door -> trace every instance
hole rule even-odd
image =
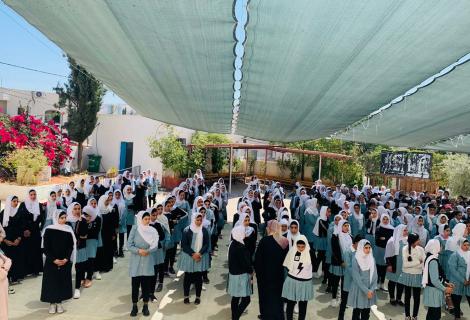
[[[119,171],[122,173],[124,170],[132,167],[133,153],[133,142],[121,142],[120,149],[120,158]]]

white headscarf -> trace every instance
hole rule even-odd
[[[197,253],[201,250],[203,243],[203,228],[202,223],[199,227],[195,224],[195,220],[200,216],[203,217],[203,214],[199,212],[195,213],[193,213],[191,219],[190,229],[196,237],[195,243],[195,247],[193,250]]]
[[[371,221],[369,229],[367,231],[368,234],[375,235],[377,227],[377,225],[376,223],[379,219],[378,211],[374,209],[371,210],[374,210],[377,214],[376,218],[371,219]],[[371,212],[370,214],[372,214]]]
[[[430,253],[431,255],[427,257],[425,261],[422,279],[422,286],[425,287],[428,285],[429,275],[429,265],[430,261],[434,259],[438,260],[439,253],[441,250],[440,241],[436,239],[432,239],[426,244],[425,249],[425,253]]]
[[[387,241],[385,253],[385,259],[391,257],[399,255],[400,243],[405,242],[406,242],[407,237],[404,237],[403,234],[404,230],[408,228],[407,227],[406,225],[401,224],[394,228],[393,236]]]
[[[117,205],[119,215],[120,219],[122,218],[126,210],[126,205],[121,191],[117,189],[113,192],[113,196],[112,205]],[[117,193],[119,192],[121,196],[120,197],[118,200],[116,197],[116,193]]]
[[[424,224],[420,226],[418,224],[418,220],[422,217],[424,222],[424,217],[420,216],[416,216],[414,220],[413,232],[417,234],[419,236],[420,242],[422,246],[425,246],[426,240],[428,236],[428,231],[425,229]]]
[[[318,202],[317,198],[313,198],[306,201],[306,208],[305,213],[308,214],[313,214],[314,216],[318,216],[319,214],[317,207],[317,202]]]
[[[295,244],[297,240],[301,235],[300,230],[300,226],[298,221],[296,220],[291,220],[289,226],[288,232],[287,234],[287,238],[289,241],[289,247],[291,247]],[[292,234],[290,227],[292,224],[296,224],[298,228],[296,229],[298,230],[296,234]]]
[[[112,192],[106,192],[105,194],[100,197],[98,203],[98,207],[100,215],[105,215],[112,211],[113,207],[112,206],[112,202],[111,200],[107,206],[105,203],[110,195],[108,194]]]
[[[446,214],[440,214],[437,216],[436,223],[438,227],[439,227],[439,226],[448,224],[449,220],[449,219]],[[442,224],[440,221],[442,217],[445,217],[446,218],[446,222]]]
[[[363,239],[359,241],[357,249],[355,254],[355,258],[359,266],[362,271],[366,271],[369,270],[370,282],[371,283],[372,283],[374,271],[375,271],[375,261],[373,256],[372,247],[368,255],[364,253],[364,248],[367,244],[371,245],[369,241],[365,239]]]
[[[304,266],[306,265],[311,265],[310,249],[308,241],[304,235],[301,235],[296,239],[295,243],[289,250],[284,261],[283,266],[289,270],[289,273],[294,272],[298,269],[297,267],[301,262]],[[305,244],[305,250],[300,253],[300,257],[296,259],[297,249],[297,242],[302,240]]]
[[[320,220],[327,221],[327,213],[328,207],[326,206],[322,206],[320,210],[320,212],[319,216],[316,221],[315,225],[313,229],[313,233],[317,236],[319,236],[319,222]]]
[[[94,208],[90,205],[86,205],[82,210],[82,212],[86,213],[86,214],[90,215],[91,219],[90,221],[93,222],[96,218],[98,215],[99,210],[98,208]]]
[[[158,246],[159,236],[157,230],[149,225],[143,225],[142,221],[143,217],[143,214],[147,213],[146,212],[146,211],[139,211],[136,217],[137,230],[140,235],[144,240],[150,246],[148,250],[152,250]]]
[[[157,220],[170,235],[171,233],[168,219],[163,212],[162,213],[157,215]]]
[[[63,197],[65,200],[65,204],[67,207],[73,202],[74,198],[72,189],[68,186],[65,189],[65,191]],[[69,196],[66,196],[67,190],[71,191]]]
[[[33,201],[29,198],[29,193],[33,191],[36,192],[36,190],[32,189],[28,192],[28,193],[24,202],[26,208],[33,216],[33,221],[36,221],[38,217],[39,215],[40,217],[40,205],[38,200],[37,199]]]
[[[464,234],[466,229],[466,225],[463,223],[457,223],[452,230],[452,236],[448,239],[446,243],[445,250],[448,250],[454,252],[458,251],[459,247],[458,245],[458,241],[464,238]]]
[[[407,213],[407,210],[403,207],[399,207],[397,210],[398,214],[399,212],[398,219],[399,220],[401,224],[405,224],[404,218]]]
[[[197,207],[197,202],[200,200],[204,201],[204,198],[201,196],[197,196],[194,200],[192,210],[193,213],[199,212],[199,209],[200,207]],[[203,207],[205,205],[203,204],[201,207]]]
[[[379,227],[387,229],[394,230],[394,227],[392,226],[390,216],[389,217],[388,213],[385,213],[380,216],[380,222]],[[383,221],[383,220],[386,216],[388,219],[388,224],[384,224]]]
[[[14,217],[16,214],[18,210],[19,205],[17,203],[17,205],[14,209],[11,204],[14,196],[10,196],[12,195],[8,196],[6,201],[4,211],[2,225],[4,227],[8,227],[10,217]]]
[[[236,226],[243,226],[245,229],[245,236],[247,237],[249,236],[255,231],[253,227],[249,226],[246,227],[242,225],[245,219],[248,215],[247,210],[251,210],[252,211],[250,207],[247,206],[242,209],[242,210],[239,214],[239,218],[235,225]],[[252,215],[250,215],[250,223],[254,223],[254,221],[252,221]]]
[[[458,248],[457,253],[465,260],[466,266],[466,276],[465,278],[467,281],[470,280],[470,251],[468,251],[464,252],[461,248],[461,245],[465,242],[469,240],[465,239],[460,239],[458,242]]]
[[[352,244],[352,238],[349,232],[345,233],[342,230],[343,226],[346,222],[348,224],[350,223],[346,220],[341,220],[338,224],[338,230],[337,234],[339,241],[340,246],[343,253],[350,249],[350,248]]]
[[[244,244],[245,232],[245,228],[242,226],[237,226],[232,229],[231,234],[233,241],[236,241],[242,244]]]
[[[46,212],[47,216],[46,219],[48,220],[52,220],[55,213],[58,209],[56,200],[52,200],[52,197],[49,195],[47,203]]]
[[[76,238],[73,230],[69,225],[65,224],[59,224],[58,220],[61,215],[61,213],[68,214],[64,211],[60,210],[56,210],[52,218],[53,222],[53,224],[49,225],[43,230],[42,237],[42,249],[44,246],[44,237],[46,230],[51,229],[57,230],[70,233],[72,237],[73,241],[73,250],[70,259],[71,263],[75,262],[76,258]]]
[[[364,223],[364,216],[361,212],[360,210],[358,215],[355,211],[354,209],[353,211],[353,216],[354,220],[355,218],[359,225],[359,230],[362,230]]]
[[[135,195],[131,193],[129,195],[127,191],[128,190],[130,189],[132,192],[132,186],[130,185],[126,185],[123,189],[123,193],[122,197],[123,196],[125,200],[130,200],[134,198],[135,196]]]
[[[81,206],[78,202],[74,202],[70,204],[67,209],[67,222],[69,222],[73,223],[78,221],[79,219],[79,217],[74,216],[73,213],[73,207],[74,209],[75,205],[79,205],[81,210]]]

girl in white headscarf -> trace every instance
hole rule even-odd
[[[133,193],[131,185],[126,185],[123,189],[123,196],[126,207],[125,212],[126,210],[126,229],[127,237],[129,237],[130,231],[131,230],[133,225],[135,225],[136,205],[134,200],[135,196]]]
[[[149,290],[151,282],[151,278],[155,275],[154,270],[154,261],[152,253],[157,251],[159,238],[157,230],[150,225],[150,214],[145,211],[140,211],[136,216],[136,225],[132,227],[128,241],[128,247],[131,254],[129,268],[129,274],[132,279],[132,301],[133,305],[130,316],[136,316],[138,312],[137,305],[139,297],[139,287],[141,288],[144,305],[142,310],[143,316],[149,316],[148,302],[150,298],[150,294]]]
[[[117,236],[116,231],[119,226],[119,214],[116,207],[115,209],[112,204],[113,198],[113,191],[107,191],[104,195],[100,197],[98,204],[99,209],[102,220],[102,225],[100,234],[102,245],[99,245],[95,263],[96,271],[96,277],[100,278],[102,272],[108,272],[113,269],[113,265],[116,261],[114,257],[114,244]]]
[[[434,239],[438,240],[440,242],[441,248],[439,255],[439,263],[446,276],[448,275],[448,260],[450,256],[452,253],[452,251],[446,249],[446,244],[448,240],[450,237],[450,229],[449,225],[445,224],[442,224],[438,226],[438,234]]]
[[[236,226],[231,231],[232,240],[229,247],[228,254],[229,278],[228,280],[227,293],[232,296],[231,306],[232,318],[238,320],[250,302],[250,297],[252,293],[251,276],[253,272],[251,255],[244,242],[245,236],[245,228],[242,226]]]
[[[388,279],[388,291],[390,299],[390,304],[394,306],[398,305],[405,306],[401,299],[404,287],[398,281],[400,275],[402,271],[403,260],[402,253],[403,247],[407,244],[408,230],[406,225],[401,224],[394,228],[393,236],[387,242],[385,253],[385,258],[387,265],[386,279]]]
[[[445,249],[454,252],[458,251],[459,246],[458,245],[458,241],[462,239],[467,237],[468,234],[466,226],[464,223],[457,223],[452,230],[452,236],[447,240]]]
[[[299,221],[301,227],[300,232],[305,235],[309,243],[309,245],[312,251],[312,255],[315,255],[314,248],[314,241],[315,237],[313,233],[313,229],[319,216],[318,207],[317,209],[318,198],[313,198],[306,201],[306,208],[304,213],[301,217],[301,221]]]
[[[362,235],[364,234],[364,230],[365,226],[366,225],[364,216],[361,212],[360,205],[358,204],[354,204],[352,213],[349,217],[349,221],[351,228],[351,233],[353,237],[359,234]]]
[[[438,257],[441,250],[441,245],[437,239],[432,239],[427,244],[425,248],[426,256],[423,273],[422,284],[424,288],[423,296],[424,302],[424,306],[428,308],[426,319],[434,319],[438,320],[441,319],[441,310],[444,300],[444,294],[449,295],[452,293],[452,287],[447,285],[445,281],[445,276],[440,271],[440,267]]]
[[[353,308],[352,319],[368,319],[370,314],[370,307],[376,304],[377,274],[376,265],[373,255],[371,243],[364,239],[358,242],[358,244],[355,256],[352,262],[352,277],[353,281],[350,288],[348,298],[348,305]]]
[[[448,262],[449,266],[449,282],[453,284],[454,288],[452,294],[452,299],[454,307],[453,313],[456,320],[460,318],[461,310],[460,304],[463,296],[466,296],[470,304],[470,251],[469,252],[470,245],[469,240],[460,238],[458,241],[458,248],[450,257]]]
[[[127,230],[126,226],[127,210],[126,202],[120,189],[116,189],[113,194],[113,199],[111,204],[116,212],[118,212],[119,218],[118,232],[118,236],[115,241],[115,247],[117,251],[115,253],[117,257],[124,257],[124,251],[123,253],[124,243],[124,238]],[[118,243],[119,240],[119,245]]]
[[[40,301],[50,303],[49,313],[63,313],[62,301],[72,298],[73,293],[72,286],[72,273],[71,269],[76,257],[76,240],[75,235],[71,227],[66,224],[67,212],[55,210],[53,218],[53,223],[44,229],[43,240],[43,245],[45,256],[46,256],[42,281],[41,297]]]
[[[317,272],[316,276],[317,278],[321,277],[322,271],[318,269],[321,262],[323,271],[325,275],[325,280],[326,278],[328,269],[326,263],[326,252],[328,248],[328,235],[329,223],[328,219],[331,214],[330,208],[326,206],[321,206],[320,213],[318,218],[313,229],[314,239],[314,247],[317,254],[317,258],[313,267],[313,272]]]
[[[295,244],[291,247],[285,259],[283,264],[287,269],[288,273],[283,285],[282,296],[283,298],[287,299],[286,315],[288,320],[293,319],[293,313],[295,305],[298,304],[299,309],[298,318],[300,320],[304,320],[306,316],[306,312],[308,301],[313,299],[313,284],[312,280],[313,270],[310,254],[310,250],[308,242],[304,235],[300,235],[296,240]]]
[[[44,227],[48,227],[47,226],[52,224],[53,222],[53,217],[56,211],[58,210],[57,205],[57,196],[55,191],[51,191],[48,198],[46,208],[46,219]]]
[[[383,292],[388,290],[385,286],[385,278],[387,265],[386,264],[385,255],[385,251],[388,240],[393,236],[394,228],[391,224],[391,220],[388,214],[385,213],[380,216],[380,223],[375,235],[375,239],[374,256],[377,266],[377,271],[380,285]]]
[[[332,296],[331,307],[337,307],[339,303],[337,299],[337,294],[340,281],[344,273],[345,264],[344,257],[345,252],[351,248],[352,242],[352,238],[349,231],[350,226],[349,221],[345,220],[340,220],[337,227],[335,229],[331,239],[331,243],[332,253],[331,262],[329,270],[331,277],[331,290]]]
[[[421,247],[425,247],[427,242],[429,239],[429,232],[424,226],[424,217],[422,216],[417,216],[414,220],[413,232],[417,234],[419,234],[418,235],[420,239],[420,243]]]
[[[209,259],[204,258],[209,256],[209,249],[210,237],[206,228],[203,228],[203,219],[206,209],[202,206],[197,213],[193,213],[191,220],[191,225],[184,230],[181,245],[182,251],[178,261],[178,269],[185,272],[183,287],[184,287],[184,304],[190,304],[189,295],[190,287],[193,282],[195,284],[196,294],[195,304],[199,305],[201,301],[200,299],[202,288],[203,276],[203,272],[208,270],[209,266]]]

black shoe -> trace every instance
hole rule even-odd
[[[325,291],[325,293],[331,293],[331,288],[329,287],[327,287]]]
[[[125,256],[124,257],[124,252],[122,251],[120,251],[118,255],[119,258],[124,258]]]
[[[196,298],[194,303],[197,305],[199,305],[201,302],[200,298]]]
[[[149,297],[151,302],[154,303],[158,301],[155,295],[151,294]]]
[[[138,313],[138,309],[136,305],[133,305],[130,315],[132,317],[136,317]]]
[[[325,277],[322,281],[322,284],[326,284],[327,283],[327,279]]]
[[[142,314],[145,316],[149,316],[150,314],[148,307],[147,303],[146,305],[145,303],[142,310]]]
[[[157,285],[156,292],[161,292],[163,288],[163,284],[161,283],[160,283]]]
[[[395,300],[390,300],[390,304],[393,306],[395,306],[399,303]]]
[[[210,282],[209,278],[207,277],[203,278],[204,285],[205,284],[209,284]]]
[[[170,267],[168,273],[173,275],[176,274],[176,273],[173,267]]]
[[[190,302],[189,298],[184,298],[184,304],[190,304]]]
[[[397,301],[397,302],[399,306],[405,307],[404,306],[406,305],[400,300]]]

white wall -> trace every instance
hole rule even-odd
[[[148,137],[154,136],[161,137],[165,136],[167,133],[165,124],[161,122],[137,115],[120,115],[98,114],[98,121],[99,124],[88,140],[89,147],[85,148],[83,160],[83,168],[87,168],[88,162],[87,154],[98,154],[102,156],[102,166],[101,171],[105,171],[113,167],[119,169],[120,153],[120,144],[122,141],[127,142],[133,142],[133,166],[141,165],[143,170],[150,169],[156,171],[161,178],[162,174],[162,165],[159,159],[150,158],[149,154]],[[186,129],[178,127],[173,127],[180,138],[185,138],[189,142],[194,130]]]

